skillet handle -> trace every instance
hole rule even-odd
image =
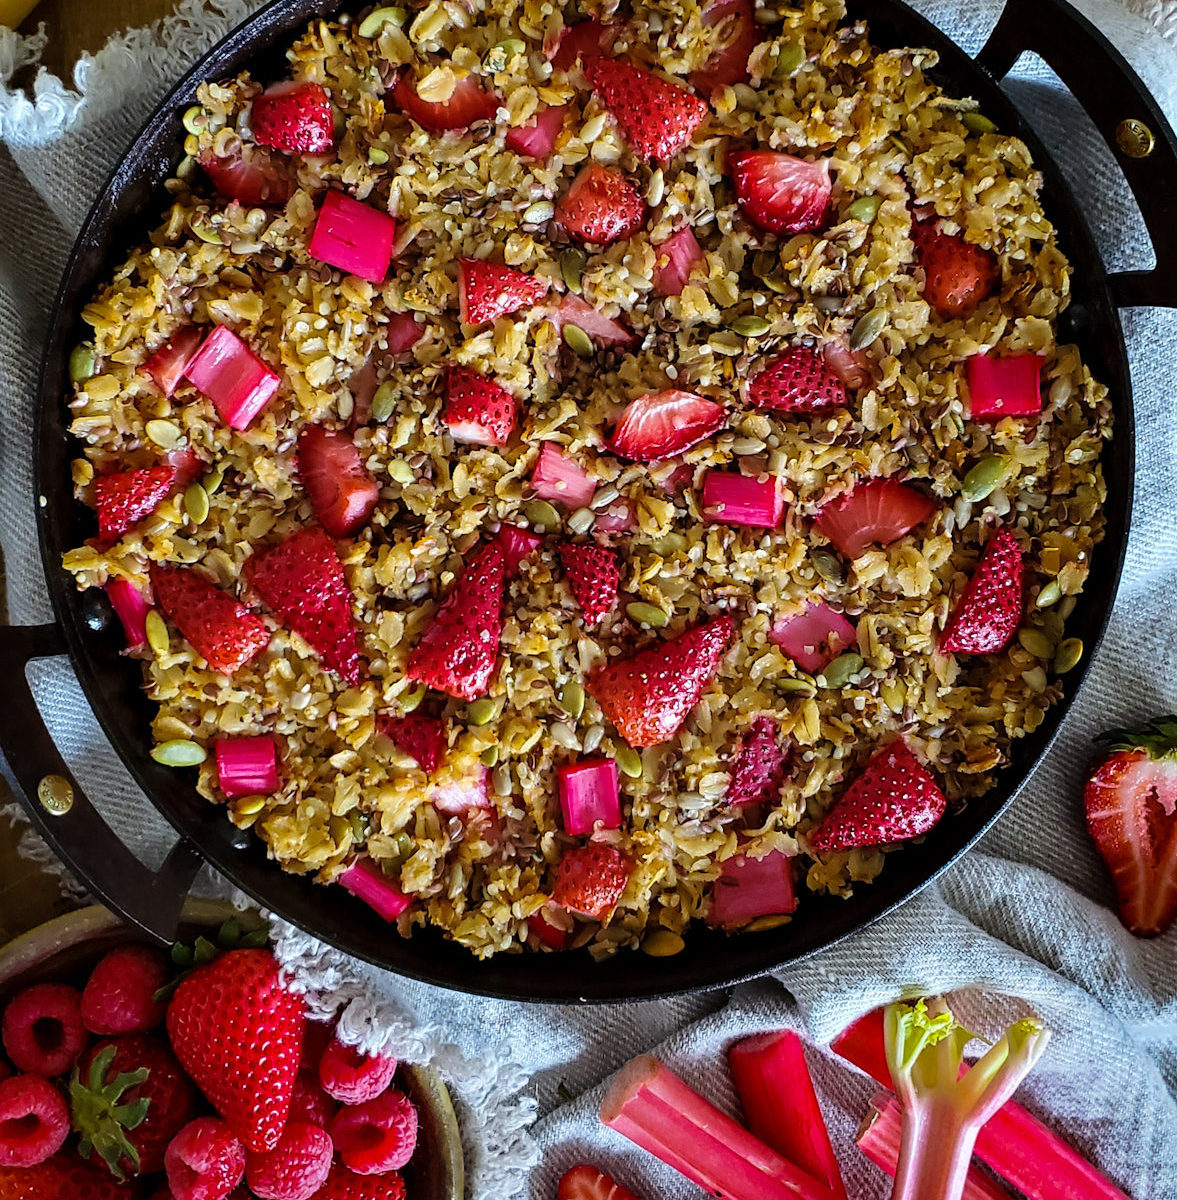
[[[180,838],[154,873],[132,854],[86,797],[54,743],[37,708],[25,672],[30,660],[65,654],[66,648],[56,625],[0,627],[0,674],[7,694],[6,712],[0,724],[0,750],[6,775],[35,827],[55,853],[105,904],[160,943],[169,944],[175,940],[182,907],[202,860],[189,841]],[[73,802],[61,813],[63,796]]]
[[[1023,52],[1034,51],[1055,71],[1095,123],[1125,177],[1142,214],[1154,248],[1156,265],[1152,270],[1118,273],[1108,280],[1118,307],[1149,306],[1177,307],[1177,138],[1163,113],[1134,69],[1088,19],[1064,0],[1007,0],[999,21],[974,61],[996,80],[1003,79]]]

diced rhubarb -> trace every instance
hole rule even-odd
[[[424,326],[418,323],[411,311],[392,315],[386,327],[387,349],[389,354],[394,356],[405,353],[412,348],[424,333]]]
[[[780,850],[773,850],[760,859],[745,853],[738,853],[723,863],[720,875],[713,886],[711,901],[706,919],[708,924],[721,928],[737,928],[760,916],[789,914],[795,911],[797,904],[793,883],[792,858]]]
[[[179,330],[162,346],[147,359],[142,368],[153,380],[164,395],[170,397],[181,380],[188,364],[199,348],[204,332],[196,326],[185,326]]]
[[[558,503],[574,510],[588,505],[596,490],[596,483],[573,458],[566,454],[553,442],[544,442],[531,476],[531,488],[539,498]]]
[[[386,277],[391,260],[395,235],[395,219],[387,213],[360,202],[340,191],[331,188],[323,201],[307,250],[308,256],[375,284],[381,284]]]
[[[339,876],[338,882],[346,890],[366,903],[387,921],[393,921],[412,905],[414,899],[404,893],[396,882],[387,876],[371,858],[361,857]]]
[[[831,1200],[828,1188],[774,1151],[697,1093],[654,1057],[642,1054],[620,1069],[601,1104],[601,1121],[721,1200]]]
[[[654,289],[664,296],[677,296],[682,292],[695,268],[704,261],[704,254],[691,228],[688,224],[654,247],[660,265],[662,258],[667,258],[666,266],[656,265],[653,274]]]
[[[865,1119],[856,1136],[857,1145],[867,1159],[891,1176],[895,1175],[899,1159],[902,1135],[902,1108],[895,1098],[884,1092],[875,1096]],[[961,1200],[1011,1200],[1010,1194],[995,1181],[975,1167],[969,1167],[966,1177]],[[1066,1195],[1060,1192],[1059,1197]]]
[[[474,774],[453,783],[434,788],[429,795],[429,800],[438,811],[448,816],[463,816],[476,809],[487,809],[492,807],[488,790],[489,769],[480,766]]]
[[[216,326],[185,370],[185,375],[212,403],[221,417],[231,429],[245,430],[265,407],[279,387],[279,376],[265,363],[227,326]]]
[[[859,483],[850,491],[825,504],[815,518],[815,527],[847,558],[856,559],[872,546],[886,546],[902,537],[931,516],[937,507],[936,501],[922,491],[893,479],[869,479]]]
[[[632,531],[636,526],[636,519],[633,503],[628,499],[618,499],[596,514],[595,529],[599,532],[608,534],[625,533]]]
[[[557,951],[566,949],[571,935],[571,931],[560,928],[549,922],[540,912],[535,912],[527,921],[529,931],[537,937],[541,943]]]
[[[105,591],[122,625],[129,651],[142,648],[146,643],[145,619],[152,606],[147,594],[141,588],[124,578],[111,578],[105,586]]]
[[[523,156],[545,161],[551,154],[562,128],[570,105],[546,107],[529,124],[508,129],[504,141],[507,148]]]
[[[1000,357],[983,354],[973,355],[965,362],[970,400],[970,414],[974,421],[998,421],[1006,417],[1026,417],[1039,415],[1042,410],[1041,372],[1045,361],[1043,356],[1031,352]]]
[[[780,647],[803,671],[818,673],[846,648],[856,644],[856,628],[844,616],[820,601],[809,601],[801,614],[789,617],[781,617],[772,625],[768,639]]]
[[[823,343],[822,354],[828,366],[848,389],[857,390],[867,386],[873,378],[873,372],[871,360],[864,350],[851,350],[847,344],[840,341],[833,340]]]
[[[637,343],[636,335],[622,323],[606,316],[574,293],[569,292],[564,295],[558,307],[552,312],[550,319],[558,332],[562,332],[564,325],[569,322],[579,327],[598,347],[605,348],[615,346],[627,348]]]
[[[498,540],[503,549],[504,557],[504,571],[507,576],[513,576],[517,574],[522,561],[531,557],[542,543],[542,537],[529,530],[505,523],[498,531]]]
[[[733,472],[712,469],[706,473],[703,485],[703,517],[706,522],[767,528],[779,527],[784,511],[784,502],[775,476],[760,479]]]
[[[665,491],[670,494],[678,494],[693,484],[695,470],[694,466],[688,463],[677,463],[668,472],[663,470],[667,464],[654,464],[651,468],[651,473],[656,483]]]
[[[809,1070],[802,1041],[795,1032],[785,1031],[746,1038],[732,1045],[728,1051],[729,1066],[749,1130],[785,1158],[828,1186],[832,1200],[846,1200],[846,1192]]]
[[[558,785],[565,832],[571,835],[591,834],[597,829],[618,829],[621,825],[618,765],[612,759],[596,758],[563,765],[557,768]]]
[[[251,737],[221,738],[214,743],[218,782],[221,791],[230,799],[243,796],[268,795],[278,790],[280,786],[277,743],[273,735],[260,735]]]

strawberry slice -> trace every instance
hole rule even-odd
[[[258,148],[247,148],[234,155],[218,156],[209,151],[202,153],[197,161],[219,194],[227,199],[236,201],[244,207],[280,207],[286,204],[294,190],[295,180],[289,165],[278,161],[265,150]]]
[[[551,895],[553,902],[575,913],[593,920],[602,921],[611,913],[624,890],[633,868],[632,862],[616,848],[602,843],[591,842],[566,850],[557,868]]]
[[[654,246],[658,256],[658,265],[666,258],[666,266],[656,265],[652,277],[655,290],[664,296],[675,296],[680,295],[695,269],[704,262],[704,254],[689,224]]]
[[[195,355],[203,338],[203,330],[196,326],[184,326],[145,361],[141,369],[152,378],[164,396],[171,397],[179,383],[188,364]]]
[[[719,45],[703,66],[690,75],[690,83],[701,95],[711,98],[721,87],[748,81],[748,58],[761,39],[760,32],[754,18],[754,6],[750,0],[721,0],[708,5],[703,12],[704,23],[710,27],[720,26]]]
[[[564,1174],[558,1185],[557,1200],[639,1200],[634,1194],[594,1166],[581,1164],[574,1167]]]
[[[556,951],[566,950],[571,935],[570,931],[556,926],[549,922],[542,911],[538,911],[530,916],[527,921],[528,930],[543,944]]]
[[[719,667],[734,631],[732,619],[724,615],[692,628],[667,641],[657,643],[625,660],[614,660],[588,678],[587,688],[626,741],[633,747],[656,745],[670,740],[685,721]]]
[[[507,148],[522,156],[545,161],[551,154],[564,125],[565,117],[572,105],[551,106],[539,112],[529,124],[510,128],[505,135],[504,143]]]
[[[175,485],[176,469],[169,465],[161,464],[155,466],[97,476],[94,483],[95,498],[99,525],[98,544],[101,549],[112,545],[125,533],[152,513],[167,496]]]
[[[1110,752],[1090,774],[1083,793],[1087,826],[1098,850],[1111,870],[1118,897],[1121,920],[1136,936],[1151,937],[1165,932],[1177,917],[1177,716],[1162,717],[1142,731],[1109,734]]]
[[[396,717],[381,714],[377,718],[377,725],[381,733],[390,738],[396,746],[414,759],[427,774],[432,774],[438,767],[446,749],[446,738],[445,725],[440,718],[416,712]]]
[[[390,315],[386,331],[388,355],[395,356],[405,353],[412,348],[425,332],[424,326],[418,323],[412,311]]]
[[[325,530],[333,537],[349,537],[355,535],[369,520],[379,498],[379,485],[367,472],[355,444],[345,432],[329,430],[319,425],[307,425],[299,433],[297,456],[298,472],[317,518]]]
[[[254,142],[293,154],[319,155],[330,152],[334,145],[334,121],[329,94],[320,84],[305,80],[281,82],[270,87],[254,99],[250,119]]]
[[[774,358],[748,381],[747,400],[755,408],[771,411],[809,413],[847,405],[847,391],[842,381],[822,354],[806,346],[793,346]]]
[[[616,557],[612,551],[602,546],[565,542],[558,546],[558,553],[570,588],[582,612],[585,624],[590,626],[598,624],[616,606],[620,580],[620,574]]]
[[[939,642],[940,652],[946,654],[989,654],[1001,652],[1012,640],[1023,616],[1023,555],[1017,539],[1010,529],[1000,529],[990,538],[964,593],[950,617]]]
[[[829,367],[847,389],[858,389],[866,387],[873,379],[873,368],[870,358],[863,350],[855,351],[842,341],[832,340],[823,344],[822,353]]]
[[[873,545],[887,546],[930,517],[937,507],[935,500],[917,489],[892,479],[871,479],[859,483],[849,492],[827,503],[815,517],[815,526],[846,558],[857,558]]]
[[[595,18],[578,22],[563,29],[551,59],[552,69],[566,71],[575,66],[578,60],[587,61],[611,52],[617,31],[615,25],[604,25]]]
[[[574,293],[569,292],[564,295],[556,309],[552,311],[549,318],[558,332],[562,332],[564,325],[569,322],[576,325],[599,347],[606,348],[614,346],[631,349],[637,342],[637,336],[622,323],[606,316]]]
[[[926,834],[940,821],[946,809],[946,799],[932,777],[901,738],[888,747],[877,751],[809,840],[814,852],[822,854],[859,847],[875,846],[909,840]]]
[[[460,699],[474,701],[488,690],[497,660],[501,633],[505,564],[502,546],[495,540],[483,544],[468,562],[446,599],[438,609],[419,643],[410,656],[406,672],[408,678]]]
[[[585,75],[605,106],[614,117],[634,152],[645,160],[669,160],[690,143],[693,133],[709,111],[705,102],[687,89],[619,58],[591,57],[584,64]]]
[[[607,444],[610,450],[623,457],[642,462],[673,457],[715,433],[725,424],[726,416],[723,406],[695,394],[674,388],[640,396],[625,407]]]
[[[447,376],[447,393],[442,419],[456,441],[500,447],[507,443],[515,426],[518,403],[516,397],[489,378],[465,367],[452,365]]]
[[[494,121],[500,102],[496,94],[485,89],[475,76],[469,75],[458,82],[448,100],[436,102],[424,101],[418,94],[411,72],[406,70],[401,73],[393,90],[393,99],[403,112],[428,131],[438,133],[449,131],[465,130],[474,122],[482,120]]]
[[[210,668],[222,674],[231,675],[267,647],[271,636],[259,617],[194,569],[153,563],[150,569],[150,578],[156,601],[187,641],[205,660]]]
[[[580,170],[556,205],[555,218],[571,236],[583,243],[605,246],[631,236],[641,228],[645,218],[646,206],[640,195],[619,169],[591,161]]]
[[[945,320],[962,319],[970,315],[980,303],[995,291],[1001,280],[1001,265],[994,252],[964,240],[963,235],[943,233],[937,218],[913,219],[911,235],[916,251],[916,261],[923,268],[925,277],[923,292],[924,297],[938,315]]]
[[[733,807],[774,802],[778,796],[784,779],[788,756],[780,749],[778,724],[773,718],[765,716],[756,719],[752,722],[733,760],[726,797],[728,805]]]
[[[500,527],[497,537],[504,553],[504,570],[506,578],[512,578],[518,574],[521,563],[532,556],[542,543],[543,538],[529,530],[510,524],[505,524]]]
[[[732,177],[739,205],[749,220],[762,229],[777,234],[792,234],[820,230],[826,227],[831,193],[830,162],[825,158],[812,162],[786,153],[760,150],[732,150],[727,155],[728,170]]]
[[[464,257],[459,264],[459,287],[460,319],[463,324],[480,325],[527,307],[532,307],[546,296],[550,286],[547,281],[507,266]]]
[[[257,549],[243,567],[246,579],[284,624],[307,642],[325,666],[351,685],[360,683],[361,669],[357,629],[352,613],[352,595],[334,544],[322,529],[313,527],[300,530],[283,542]]]

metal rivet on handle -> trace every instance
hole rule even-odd
[[[71,810],[74,802],[74,790],[72,784],[65,778],[59,775],[47,775],[39,781],[37,791],[38,799],[44,809],[52,816],[63,816]]]
[[[1150,156],[1155,146],[1155,136],[1146,124],[1136,119],[1130,118],[1121,121],[1116,128],[1116,142],[1122,152],[1131,158],[1140,159]]]

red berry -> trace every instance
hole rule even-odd
[[[214,1117],[201,1117],[191,1122],[180,1131],[168,1146],[165,1156],[165,1165],[168,1183],[175,1200],[225,1200],[245,1175],[246,1150],[224,1122]]]
[[[494,121],[499,104],[499,98],[494,92],[486,90],[475,76],[470,75],[459,81],[446,101],[427,101],[418,94],[412,70],[407,68],[401,74],[393,89],[392,98],[402,111],[430,132],[440,133],[452,130],[464,130],[473,123],[481,120]]]
[[[7,1200],[128,1200],[135,1195],[113,1180],[104,1172],[99,1171],[66,1152],[61,1152],[43,1162],[27,1168],[11,1168],[0,1166],[0,1196]]]
[[[757,408],[788,413],[809,413],[846,405],[847,395],[845,386],[824,355],[807,346],[794,346],[772,359],[749,380],[747,388],[748,402]]]
[[[668,160],[688,145],[695,130],[708,113],[707,104],[690,90],[619,58],[599,56],[584,62],[584,72],[601,101],[616,120],[629,144],[638,157],[648,160]]]
[[[317,1077],[312,1071],[303,1069],[296,1079],[291,1098],[288,1122],[301,1122],[315,1124],[326,1128],[335,1112],[336,1106],[332,1100],[321,1088]]]
[[[826,158],[810,161],[782,152],[759,150],[734,150],[728,154],[727,165],[733,181],[739,206],[749,220],[765,231],[786,235],[823,229],[827,224],[831,191],[830,160]]]
[[[623,1186],[594,1166],[587,1164],[580,1164],[570,1169],[561,1179],[558,1186],[557,1200],[637,1200],[636,1196]]]
[[[48,1077],[65,1074],[73,1067],[85,1046],[86,1034],[79,1012],[80,996],[76,989],[63,984],[37,984],[17,994],[5,1009],[2,1025],[3,1044],[13,1065],[21,1071]]]
[[[615,554],[606,547],[565,542],[558,546],[558,553],[570,588],[581,610],[586,625],[596,625],[616,606],[620,575]]]
[[[640,229],[645,219],[646,205],[633,186],[619,169],[591,161],[579,171],[556,206],[556,218],[566,231],[580,242],[605,246],[634,234]]]
[[[305,81],[285,81],[271,86],[253,100],[251,122],[254,140],[261,145],[270,146],[289,153],[318,155],[329,152],[334,144],[334,120],[329,96],[321,84]]]
[[[647,393],[631,401],[622,412],[607,444],[610,450],[621,456],[641,462],[674,457],[715,433],[726,423],[726,414],[722,405],[693,393],[675,389],[666,389],[657,392]]]
[[[368,1176],[357,1174],[337,1163],[332,1168],[325,1183],[316,1195],[314,1200],[405,1200],[406,1191],[404,1181],[398,1173],[391,1172],[376,1176]]]
[[[167,496],[175,484],[176,470],[169,465],[159,465],[145,468],[114,473],[97,477],[94,488],[99,520],[99,541],[102,546],[109,547],[130,529],[151,514]]]
[[[945,654],[971,655],[999,653],[1013,640],[1023,615],[1023,588],[1024,568],[1022,551],[1015,535],[1009,528],[996,530],[987,544],[965,591],[955,606],[939,642],[939,650]]]
[[[328,429],[320,425],[306,425],[300,432],[297,451],[298,473],[316,515],[325,530],[333,537],[352,537],[367,524],[379,500],[379,485],[367,471],[360,453],[351,437],[345,431]]]
[[[417,1111],[407,1096],[395,1089],[389,1089],[376,1098],[363,1104],[341,1108],[331,1124],[331,1134],[340,1158],[350,1170],[364,1175],[379,1174],[400,1169],[408,1163],[416,1147],[418,1124]]]
[[[168,964],[162,952],[145,945],[126,945],[110,950],[96,965],[83,990],[80,1007],[82,1022],[90,1032],[101,1035],[113,1035],[144,1031],[162,1023],[167,1003],[155,1001],[154,994],[168,982]]]
[[[946,320],[967,318],[980,304],[998,288],[1001,280],[1001,264],[993,252],[964,239],[962,235],[944,233],[935,217],[923,220],[913,219],[911,232],[918,264],[924,268],[925,278],[923,296],[939,316]]]
[[[276,1147],[270,1151],[259,1153],[250,1151],[247,1155],[246,1166],[247,1183],[252,1193],[263,1200],[307,1200],[316,1193],[325,1180],[330,1170],[333,1152],[332,1142],[324,1128],[309,1122],[288,1122]]]
[[[61,1148],[69,1131],[69,1115],[65,1102],[55,1087],[39,1075],[19,1075],[0,1081],[0,1167],[30,1167],[45,1161]]]
[[[329,1044],[319,1063],[319,1079],[324,1091],[330,1096],[346,1105],[356,1105],[376,1098],[390,1086],[398,1064],[396,1058],[385,1055],[366,1055],[353,1046],[344,1044],[336,1037]]]
[[[558,865],[551,895],[553,902],[573,912],[594,920],[604,920],[613,909],[623,893],[633,868],[632,862],[616,848],[603,843],[591,841],[585,845],[572,847],[566,851]]]

